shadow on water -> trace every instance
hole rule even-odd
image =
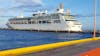
[[[3,50],[16,48],[29,46],[33,46],[38,45],[51,43],[60,42],[74,40],[88,38],[92,37],[92,34],[88,33],[71,33],[57,32],[41,32],[27,31],[23,31],[9,30],[0,30],[0,50]],[[100,34],[97,34],[97,36],[100,36]]]

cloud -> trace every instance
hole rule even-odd
[[[22,11],[31,9],[32,11],[36,9],[32,9],[35,8],[42,8],[43,4],[42,0],[14,0],[16,3],[16,5],[9,9],[16,10],[21,10]]]
[[[79,17],[94,17],[94,14],[88,14],[84,15],[82,14],[78,14],[74,16]],[[96,16],[100,16],[100,14],[98,12]]]
[[[43,0],[12,0],[16,3],[14,3],[8,8],[0,8],[0,17],[13,17],[8,15],[11,15],[9,14],[13,12],[14,13],[27,12],[32,12],[33,13],[39,11],[43,11],[47,10],[50,11],[54,9],[53,7],[49,5],[48,7],[47,5],[45,6],[44,7]],[[5,15],[5,13],[6,13],[6,14]]]
[[[21,5],[28,5],[39,6],[40,5],[41,7],[42,3],[42,0],[15,0],[15,2]]]
[[[6,13],[10,11],[21,11],[33,8],[42,7],[42,3],[43,5],[42,0],[14,0],[15,3],[14,3],[12,7],[8,8],[0,8],[0,15],[3,15],[6,11]]]
[[[17,6],[12,7],[12,9],[13,9],[17,10],[15,9],[20,10],[27,12],[30,12],[39,11],[37,10],[42,11],[46,10],[50,11],[54,9],[51,5],[46,5],[44,6],[43,0],[14,0],[17,4]],[[18,5],[18,4],[19,4],[20,5]]]
[[[15,2],[13,3],[12,4],[9,8],[4,8],[2,9],[0,8],[1,9],[0,12],[3,12],[1,13],[0,14],[4,14],[5,12],[8,13],[12,11],[13,12],[19,12],[17,11],[21,12],[19,11],[27,12],[31,12],[42,11],[46,10],[50,11],[54,9],[52,6],[48,5],[49,6],[46,5],[44,6],[43,0],[12,0]]]

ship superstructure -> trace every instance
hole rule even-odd
[[[32,15],[34,16],[30,17],[23,17],[22,15],[19,17],[9,19],[9,22],[7,24],[8,27],[13,29],[28,30],[36,30],[40,31],[38,30],[45,31],[82,31],[82,24],[81,23],[77,21],[75,16],[71,14],[70,9],[67,10],[67,12],[64,12],[63,4],[60,4],[57,10],[57,12],[50,14],[49,15],[47,10],[44,12],[37,11],[39,12],[36,13]]]

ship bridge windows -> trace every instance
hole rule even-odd
[[[76,20],[67,20],[65,21],[70,21],[74,23],[76,25],[81,25],[81,23]]]

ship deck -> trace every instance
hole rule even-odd
[[[82,53],[88,51],[89,51],[96,48],[100,47],[100,40],[99,40],[97,41],[96,41],[84,43],[74,45],[65,47],[55,49],[46,51],[35,53],[24,55],[22,56],[77,56]]]

